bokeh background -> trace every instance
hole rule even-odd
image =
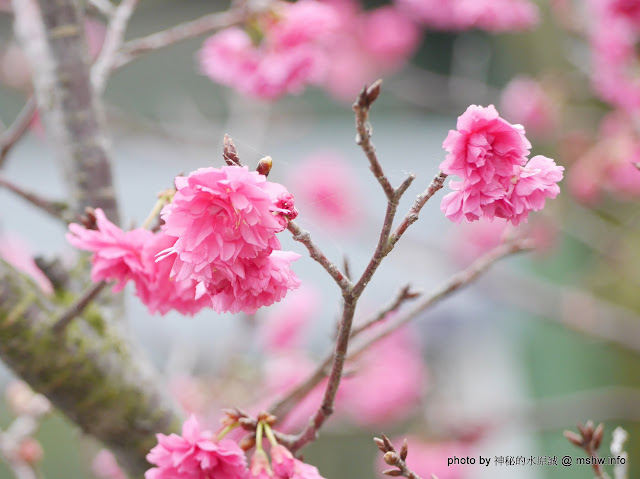
[[[438,170],[444,155],[442,141],[469,104],[500,104],[501,91],[515,75],[529,75],[543,81],[561,114],[550,133],[531,137],[533,154],[546,154],[567,168],[561,195],[529,220],[530,232],[544,238],[540,251],[504,260],[474,284],[432,308],[415,321],[411,328],[428,372],[421,388],[421,401],[382,429],[389,437],[416,436],[437,445],[458,445],[439,453],[442,458],[459,450],[475,457],[583,455],[563,438],[562,431],[590,419],[607,425],[602,454],[607,457],[612,429],[622,425],[629,433],[630,477],[636,477],[640,412],[640,275],[638,199],[609,192],[586,204],[568,188],[573,165],[588,149],[602,116],[612,108],[594,97],[590,87],[588,42],[577,31],[568,31],[546,2],[539,2],[541,22],[533,31],[493,34],[481,31],[441,32],[425,30],[418,50],[407,65],[384,80],[383,93],[372,112],[373,140],[390,181],[397,186],[409,171],[418,176],[398,209],[405,212]],[[375,246],[386,201],[355,141],[354,121],[349,102],[338,102],[323,90],[314,89],[273,102],[255,102],[216,84],[200,73],[195,58],[204,38],[198,38],[146,55],[112,76],[105,97],[113,153],[115,182],[124,225],[140,224],[153,206],[157,192],[170,186],[175,175],[201,167],[222,165],[222,137],[227,132],[234,140],[244,163],[251,165],[267,154],[275,160],[270,179],[285,184],[298,198],[299,220],[332,259],[348,258],[352,271],[361,272]],[[125,318],[132,336],[150,354],[170,388],[176,378],[196,378],[208,407],[233,406],[242,394],[260,396],[260,391],[250,391],[245,381],[259,374],[261,321],[277,313],[279,304],[252,317],[221,315],[208,310],[191,319],[175,315],[151,316],[127,288]],[[377,273],[360,305],[361,319],[388,302],[403,283],[428,293],[470,262],[486,245],[481,229],[450,223],[438,210],[442,192],[423,209],[421,217]],[[355,426],[347,420],[331,421],[319,440],[305,451],[305,456],[326,478],[377,477],[382,469],[371,437],[381,432],[380,425]],[[76,253],[65,241],[65,227],[2,189],[0,193],[0,229],[4,237],[16,238],[35,254],[74,261]],[[55,413],[44,422],[38,435],[45,452],[42,467],[44,477],[92,477],[91,460],[100,446],[82,434],[63,417]],[[35,127],[11,154],[1,174],[47,197],[63,197],[63,182],[44,133]],[[319,358],[328,349],[339,306],[339,292],[331,280],[286,234],[281,234],[283,248],[303,253],[294,270],[315,295],[308,355]],[[142,1],[131,21],[126,38],[138,37],[228,6],[225,1]],[[588,466],[472,466],[452,478],[586,478],[594,476]],[[0,64],[5,82],[0,85],[0,118],[8,125],[24,103],[25,90],[7,81],[19,67],[6,61],[13,38],[10,15],[0,15]],[[337,202],[334,194],[314,199],[305,197],[306,180],[331,176],[324,162],[329,157],[345,180]],[[322,205],[333,204],[347,220],[333,221]],[[381,377],[404,374],[401,364],[379,369]],[[0,425],[7,426],[12,417],[5,407],[0,416]],[[382,1],[365,1],[367,10],[387,4]],[[11,379],[11,372],[3,370],[3,385]],[[1,464],[0,477],[11,477]],[[384,396],[384,388],[369,391]]]

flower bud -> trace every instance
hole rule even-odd
[[[256,170],[258,173],[266,177],[268,176],[272,167],[273,163],[272,158],[271,159],[270,155],[259,160]]]

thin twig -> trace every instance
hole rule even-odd
[[[185,40],[209,33],[216,30],[232,26],[241,23],[245,18],[247,14],[240,9],[232,9],[224,12],[210,14],[194,20],[182,23],[167,29],[141,38],[135,39],[125,43],[115,56],[112,66],[113,69],[118,69],[128,64],[143,54],[163,48]]]
[[[102,281],[93,285],[83,292],[81,296],[57,319],[52,328],[53,332],[58,334],[64,331],[66,327],[70,324],[73,319],[82,314],[84,310],[91,302],[103,289],[107,285],[107,281]]]
[[[492,265],[499,260],[507,256],[531,249],[531,243],[522,241],[499,246],[479,259],[466,269],[452,277],[448,282],[422,301],[410,311],[401,316],[367,341],[363,343],[349,354],[349,360],[360,354],[372,345],[403,325],[416,318],[423,312],[462,287],[474,281]],[[269,411],[281,420],[299,400],[303,398],[325,379],[333,356],[329,354],[308,377],[285,396],[272,405]],[[360,332],[351,336],[359,336]]]
[[[404,325],[415,319],[419,315],[456,291],[470,284],[483,274],[495,263],[502,258],[522,252],[532,250],[534,246],[530,240],[519,239],[514,241],[506,243],[495,248],[477,260],[467,268],[449,279],[446,283],[420,302],[410,310],[397,318],[357,347],[353,349],[349,357],[351,359],[360,354],[373,344],[386,337]]]
[[[36,100],[32,95],[27,101],[22,109],[17,116],[14,122],[0,136],[0,168],[3,166],[8,154],[15,144],[21,139],[28,129],[33,119],[36,112]]]
[[[103,93],[108,76],[112,69],[115,59],[116,52],[123,44],[127,25],[137,5],[139,0],[122,0],[113,14],[109,24],[101,51],[91,70],[91,80],[94,87],[98,93]]]
[[[400,224],[389,238],[389,243],[388,248],[392,250],[394,246],[410,225],[417,221],[421,210],[427,202],[436,192],[442,188],[447,175],[440,171],[434,178],[426,190],[417,197],[413,205]]]
[[[35,194],[27,191],[0,175],[0,187],[4,187],[53,217],[61,220],[67,223],[71,221],[71,217],[67,214],[68,210],[68,206],[65,203],[56,201],[50,201]]]
[[[402,287],[392,302],[383,308],[372,318],[364,322],[357,327],[353,328],[351,334],[351,338],[353,338],[386,318],[391,313],[396,311],[406,302],[419,297],[421,293],[413,292],[410,289],[410,284]]]
[[[305,245],[312,259],[318,262],[328,272],[344,293],[350,291],[353,287],[352,283],[340,270],[334,263],[330,261],[313,241],[309,232],[300,228],[296,222],[290,221],[287,228],[293,235],[293,239]]]
[[[404,477],[408,479],[421,479],[420,476],[410,469],[407,465],[405,461],[408,454],[408,442],[405,438],[401,449],[398,453],[386,435],[382,434],[382,439],[375,437],[374,441],[379,450],[384,454],[384,460],[387,464],[396,468],[384,471],[383,474],[393,477]]]
[[[368,121],[370,108],[371,104],[376,100],[379,95],[382,83],[382,80],[378,80],[368,87],[366,85],[361,91],[352,107],[355,113],[356,131],[357,131],[356,142],[362,149],[370,164],[370,169],[380,184],[388,199],[395,200],[396,193],[385,174],[377,157],[376,151],[371,139],[371,127]]]

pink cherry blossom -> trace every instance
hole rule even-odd
[[[436,0],[396,0],[396,4],[410,16],[428,27],[441,30],[462,30],[477,28],[493,32],[514,31],[532,29],[539,21],[539,14],[536,5],[528,0],[450,0],[446,2],[440,2]]]
[[[524,128],[519,125],[512,125],[501,118],[492,104],[486,108],[473,105],[458,119],[456,131],[450,131],[442,146],[448,153],[440,168],[446,174],[459,176],[462,181],[451,181],[450,186],[453,191],[444,197],[441,204],[441,210],[452,221],[459,222],[463,219],[470,222],[483,218],[492,220],[496,217],[506,219],[516,225],[525,220],[531,210],[537,211],[543,207],[545,198],[555,198],[560,190],[555,183],[561,180],[563,168],[556,166],[552,159],[537,156],[525,166],[531,145],[524,135]]]
[[[134,277],[136,285],[136,294],[147,307],[152,314],[158,312],[163,315],[172,310],[184,315],[194,315],[203,308],[212,306],[208,297],[196,298],[196,288],[197,284],[195,280],[188,278],[181,281],[175,281],[171,279],[172,262],[170,258],[156,261],[157,254],[175,245],[176,238],[168,236],[161,231],[157,233],[144,245],[141,257],[146,270],[146,275]]]
[[[275,476],[282,478],[289,478],[293,477],[296,467],[296,460],[291,452],[285,447],[279,444],[276,444],[271,447],[270,452],[272,463],[273,472]]]
[[[303,0],[293,4],[285,2],[276,3],[273,11],[256,20],[247,30],[237,27],[228,28],[217,33],[205,41],[199,56],[202,71],[214,81],[233,88],[249,96],[271,100],[286,94],[297,94],[302,92],[307,85],[320,82],[324,77],[329,60],[329,52],[324,41],[331,33],[337,22],[333,9],[314,0]]]
[[[513,125],[501,118],[493,105],[486,107],[472,105],[457,119],[457,130],[451,130],[442,145],[448,153],[444,162],[440,166],[440,170],[449,175],[456,175],[471,184],[481,183],[488,184],[499,178],[510,177],[513,173],[513,166],[524,165],[531,145],[525,136],[524,128],[519,125]]]
[[[544,156],[539,155],[532,158],[521,170],[513,191],[510,196],[510,200],[514,208],[514,216],[510,219],[514,225],[518,225],[521,221],[525,221],[530,211],[538,211],[544,208],[546,198],[553,199],[559,194],[560,190],[557,184],[563,177],[563,172],[564,168],[555,164],[554,161]]]
[[[241,448],[233,441],[224,439],[218,442],[214,442],[212,433],[208,431],[201,431],[197,419],[192,415],[183,425],[181,436],[174,434],[167,436],[163,434],[157,434],[158,444],[147,454],[147,460],[156,467],[149,469],[145,474],[145,479],[201,479],[209,477],[223,477],[227,479],[245,479],[248,475],[246,458]]]
[[[286,295],[288,291],[299,287],[301,283],[290,267],[291,262],[301,257],[297,253],[275,250],[268,256],[261,256],[256,258],[237,260],[231,265],[222,265],[213,273],[210,282],[198,284],[196,298],[208,295],[212,303],[213,309],[220,313],[224,312],[237,313],[241,311],[252,315],[261,307],[270,305],[281,300]]]
[[[256,479],[271,479],[274,477],[273,472],[270,465],[268,457],[264,450],[259,449],[255,451],[251,459],[248,477]]]
[[[166,234],[177,238],[175,244],[164,252],[159,259],[176,254],[173,271],[176,282],[190,278],[206,284],[213,281],[214,271],[227,266],[232,269],[236,260],[267,256],[275,249],[280,249],[280,244],[275,234],[283,230],[286,225],[276,214],[288,214],[274,203],[287,193],[284,187],[267,181],[263,175],[249,171],[247,167],[225,166],[220,169],[214,168],[205,168],[194,171],[189,176],[176,178],[177,191],[172,202],[163,209],[161,215],[165,223],[162,229]],[[247,268],[255,275],[255,268],[248,264]],[[222,273],[216,273],[219,282]]]
[[[167,236],[163,232],[153,233],[144,229],[136,229],[125,232],[108,220],[101,209],[95,209],[98,230],[89,230],[78,224],[71,224],[67,236],[68,241],[77,248],[93,252],[91,277],[93,282],[106,281],[115,281],[113,291],[119,291],[123,289],[128,280],[132,280],[136,286],[136,294],[152,313],[167,314],[171,309],[186,315],[193,315],[204,307],[211,307],[211,301],[207,298],[194,299],[196,295],[196,282],[190,278],[180,281],[173,281],[170,277],[173,262],[169,260],[156,261],[156,255],[175,244],[176,238]]]
[[[545,90],[542,84],[533,78],[521,76],[510,81],[501,94],[501,111],[505,118],[515,123],[522,124],[528,132],[540,135],[546,135],[552,133],[558,122],[558,113],[552,99]]]
[[[113,288],[114,292],[122,290],[128,280],[147,274],[147,270],[142,259],[142,252],[144,245],[153,239],[153,233],[143,229],[136,229],[125,232],[108,220],[102,210],[98,208],[95,211],[97,230],[89,230],[78,224],[69,224],[69,233],[65,236],[69,242],[77,248],[93,252],[91,278],[93,282],[108,281],[115,281]]]

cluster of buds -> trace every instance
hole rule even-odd
[[[569,430],[564,431],[564,435],[567,440],[576,446],[586,451],[588,455],[593,455],[599,448],[603,439],[604,426],[601,422],[596,428],[590,419],[585,425],[579,424],[577,426],[579,434]]]
[[[386,435],[382,434],[382,439],[375,437],[374,441],[379,450],[385,455],[383,457],[386,464],[394,467],[394,468],[383,471],[383,474],[393,477],[398,477],[403,476],[412,479],[419,478],[416,474],[408,468],[405,461],[408,454],[408,443],[407,439],[404,440],[399,453],[395,448]]]

